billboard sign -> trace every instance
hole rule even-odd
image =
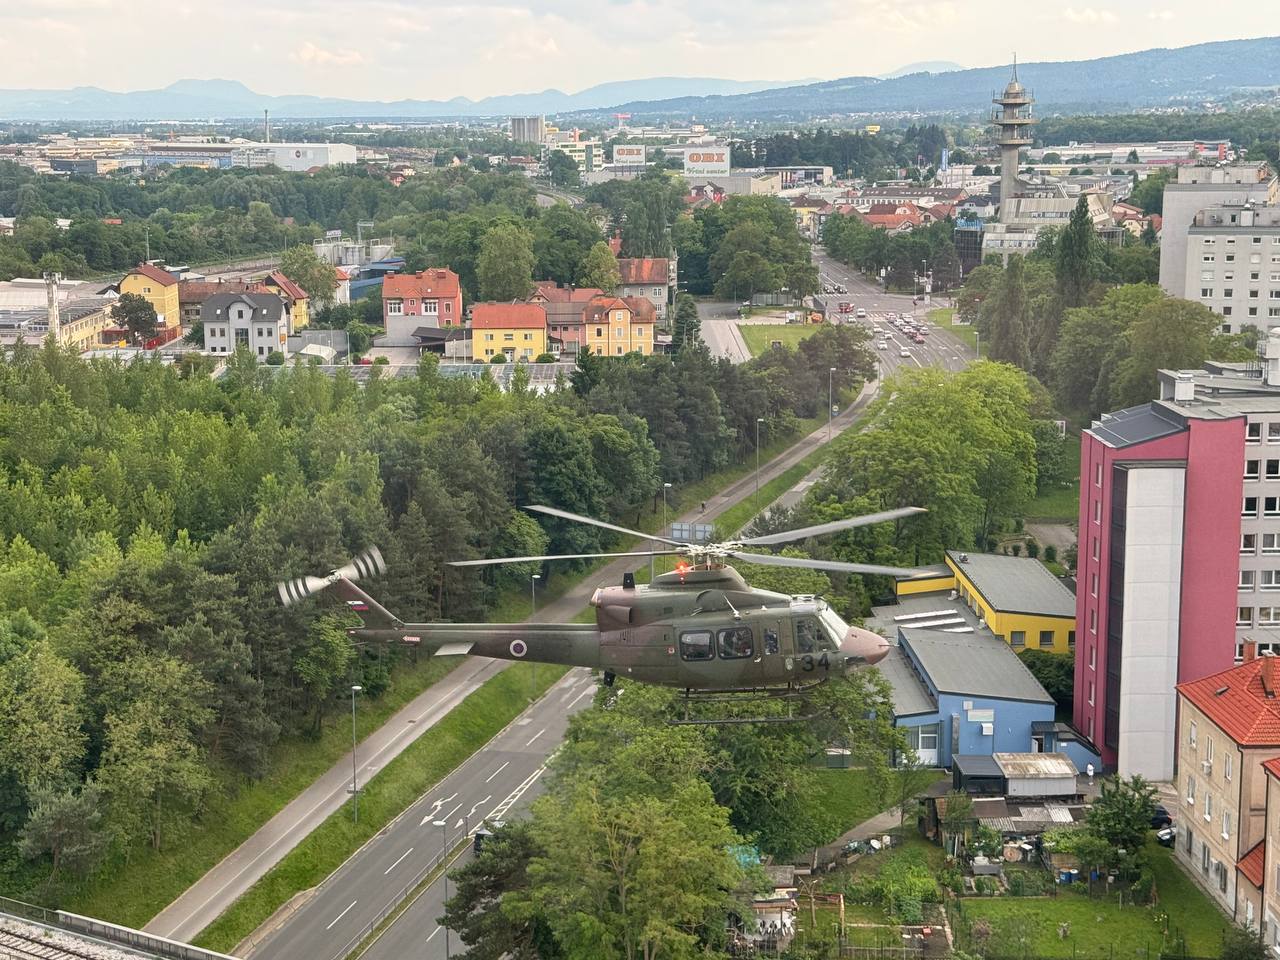
[[[613,148],[613,161],[615,165],[642,166],[646,164],[646,146],[642,144],[616,144]]]
[[[684,155],[684,173],[695,175],[728,175],[730,171],[730,149],[726,146],[693,146],[687,148]]]

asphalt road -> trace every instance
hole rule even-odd
[[[257,942],[251,955],[280,960],[339,960],[403,897],[405,887],[437,864],[441,854],[475,832],[484,819],[503,819],[524,808],[533,796],[547,760],[562,741],[570,716],[589,704],[596,687],[589,670],[575,668],[498,735],[412,805],[320,885],[280,926]],[[445,957],[445,940],[435,920],[443,911],[443,883],[438,881],[426,888],[406,913],[383,934],[365,957],[393,960],[411,956],[417,958]],[[470,857],[469,849],[455,863],[456,867]]]

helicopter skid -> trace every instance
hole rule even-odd
[[[806,699],[810,691],[816,684],[790,684],[783,687],[728,688],[714,691],[700,691],[685,689],[683,698],[685,707],[683,719],[668,721],[672,725],[731,725],[805,722],[817,714],[792,715],[789,711],[787,716],[756,717],[752,718],[727,717],[723,718],[710,717],[694,719],[689,716],[689,707],[694,704],[739,704],[762,700],[778,700],[793,701]]]

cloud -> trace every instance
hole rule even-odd
[[[1065,19],[1073,23],[1089,25],[1102,24],[1112,24],[1118,22],[1118,17],[1112,12],[1108,10],[1097,10],[1091,7],[1085,7],[1078,10],[1068,6],[1062,14]]]
[[[1148,11],[1147,19],[1167,22],[1173,20],[1176,16],[1173,10],[1165,9]]]
[[[351,66],[364,64],[364,57],[359,51],[349,50],[329,50],[319,47],[310,41],[305,41],[300,48],[290,54],[290,58],[293,62],[311,66]]]

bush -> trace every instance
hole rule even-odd
[[[265,361],[267,365],[280,366],[284,364],[285,360],[285,356],[281,351],[273,350],[267,356]]]
[[[505,354],[501,352],[494,355],[489,362],[494,365],[506,364],[507,358]]]
[[[1034,559],[1039,557],[1041,549],[1039,544],[1033,537],[1026,542],[1026,552],[1028,557]]]
[[[894,914],[900,923],[916,925],[923,923],[923,907],[921,901],[914,898],[907,897],[899,899]]]
[[[556,357],[550,353],[542,353],[537,356],[534,362],[539,364],[554,363],[556,362]]]
[[[373,365],[389,365],[389,358],[384,355],[374,358]]]
[[[1146,904],[1151,902],[1155,886],[1155,879],[1154,874],[1149,867],[1142,867],[1138,877],[1131,886],[1131,893],[1135,903]]]
[[[1039,896],[1044,894],[1048,887],[1048,881],[1040,872],[1011,871],[1008,876],[1009,893],[1013,896]]]
[[[1047,563],[1057,563],[1057,547],[1051,544],[1044,547],[1044,558]]]

